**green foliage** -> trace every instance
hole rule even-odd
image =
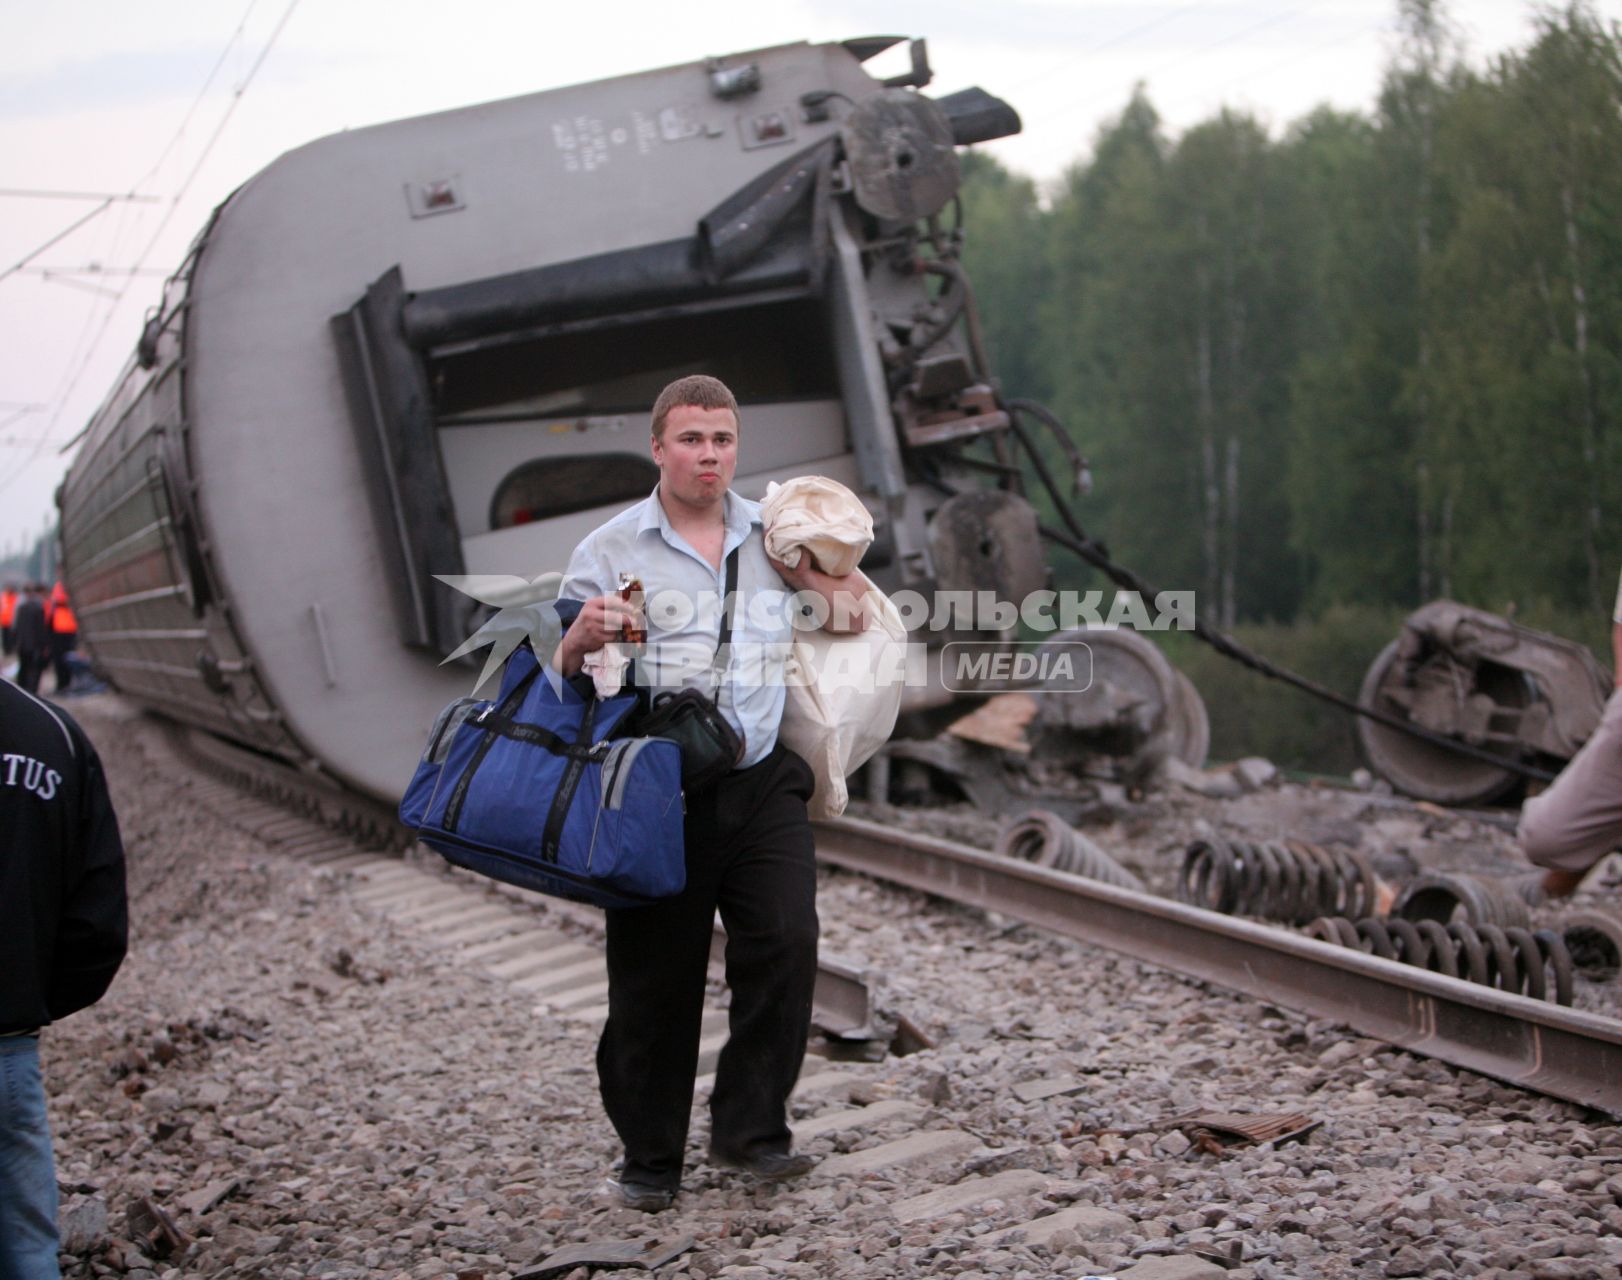
[[[1604,619],[1622,550],[1617,505],[1622,438],[1622,35],[1582,4],[1543,13],[1531,44],[1472,71],[1460,61],[1442,0],[1399,0],[1400,39],[1377,107],[1369,116],[1320,109],[1275,138],[1251,118],[1227,110],[1172,139],[1140,87],[1044,201],[1031,182],[982,157],[969,157],[964,192],[966,255],[1003,390],[1045,400],[1064,420],[1094,469],[1096,492],[1077,507],[1083,523],[1124,562],[1164,588],[1198,590],[1203,617],[1226,624],[1328,618],[1337,606],[1361,606],[1394,618],[1438,594],[1490,608],[1535,602]],[[1062,586],[1098,585],[1073,561],[1056,556]],[[1043,446],[1055,474],[1068,474],[1058,449]],[[1032,486],[1045,520],[1053,504]]]
[[[1225,658],[1188,633],[1170,633],[1163,646],[1169,658],[1192,680],[1206,704],[1212,728],[1211,761],[1223,761],[1260,754],[1282,768],[1343,776],[1358,767],[1352,715],[1281,682],[1267,678]],[[1291,624],[1242,624],[1234,629],[1234,638],[1279,666],[1313,680],[1347,697],[1355,698],[1368,668],[1383,647],[1398,635],[1406,611],[1389,607],[1334,605],[1314,621]]]

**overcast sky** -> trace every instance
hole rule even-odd
[[[1024,135],[987,147],[1009,166],[1048,182],[1085,151],[1101,122],[1119,111],[1139,79],[1174,133],[1228,105],[1253,112],[1277,131],[1324,101],[1346,109],[1369,109],[1394,42],[1396,0],[1005,0],[996,6],[957,0],[776,0],[713,0],[689,6],[639,1],[567,6],[531,0],[185,0],[64,0],[48,5],[0,2],[0,362],[0,554],[31,540],[53,516],[52,494],[70,458],[60,452],[99,404],[130,354],[142,317],[212,208],[233,188],[288,148],[340,129],[773,44],[881,33],[926,36],[936,77],[932,94],[977,84],[1015,104],[1024,119]],[[1455,0],[1450,7],[1472,61],[1528,42],[1532,8],[1525,0]],[[111,204],[13,193],[55,191],[149,196]],[[1610,20],[1622,15],[1622,0],[1601,0],[1597,10]]]

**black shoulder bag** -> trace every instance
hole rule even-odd
[[[708,788],[740,763],[746,748],[744,738],[721,713],[715,700],[697,689],[691,688],[658,694],[635,730],[640,736],[664,738],[676,742],[681,750],[683,790],[690,793]],[[739,550],[735,548],[726,561],[726,581],[716,658],[711,668],[717,695],[724,672],[723,654],[730,666],[729,646],[737,587]]]

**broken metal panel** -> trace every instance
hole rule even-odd
[[[930,542],[940,591],[988,593],[998,601],[1016,605],[1047,586],[1049,578],[1034,509],[1021,496],[997,490],[981,490],[952,496],[937,509],[930,523]],[[990,630],[982,625],[968,630]]]
[[[1402,634],[1377,657],[1365,678],[1358,702],[1364,706],[1398,715],[1416,725],[1503,756],[1508,763],[1537,758],[1557,762],[1569,760],[1597,727],[1612,682],[1584,646],[1521,626],[1487,612],[1445,600],[1426,605],[1406,619]],[[1407,795],[1446,804],[1483,804],[1506,794],[1519,780],[1515,770],[1452,752],[1362,717],[1357,726],[1359,743],[1371,768]]]
[[[889,87],[861,102],[845,119],[839,132],[850,165],[854,195],[861,207],[885,220],[908,222],[937,215],[957,193],[962,181],[952,128],[944,110],[928,98]]]
[[[1206,708],[1191,682],[1174,668],[1153,643],[1131,629],[1078,628],[1059,632],[1043,643],[1045,651],[1083,644],[1091,654],[1089,669],[1070,680],[1050,678],[1038,696],[1038,713],[1032,729],[1035,750],[1047,757],[1079,760],[1096,754],[1116,758],[1122,776],[1136,775],[1169,756],[1197,768],[1202,765],[1209,748],[1210,730]]]
[[[1216,1153],[1235,1143],[1281,1143],[1301,1139],[1322,1126],[1323,1121],[1301,1113],[1266,1115],[1208,1112],[1180,1119],[1176,1122],[1201,1149]]]

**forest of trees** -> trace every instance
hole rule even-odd
[[[1542,12],[1534,41],[1479,68],[1464,63],[1439,0],[1400,0],[1402,39],[1372,116],[1321,109],[1275,136],[1250,116],[1228,111],[1170,138],[1141,89],[1051,192],[979,155],[966,157],[965,255],[1004,394],[1041,399],[1057,412],[1092,462],[1096,491],[1078,507],[1084,524],[1122,561],[1164,587],[1198,590],[1202,615],[1221,625],[1306,620],[1351,604],[1407,609],[1443,595],[1499,611],[1542,607],[1607,617],[1622,553],[1618,466],[1622,453],[1622,32],[1584,5]]]

